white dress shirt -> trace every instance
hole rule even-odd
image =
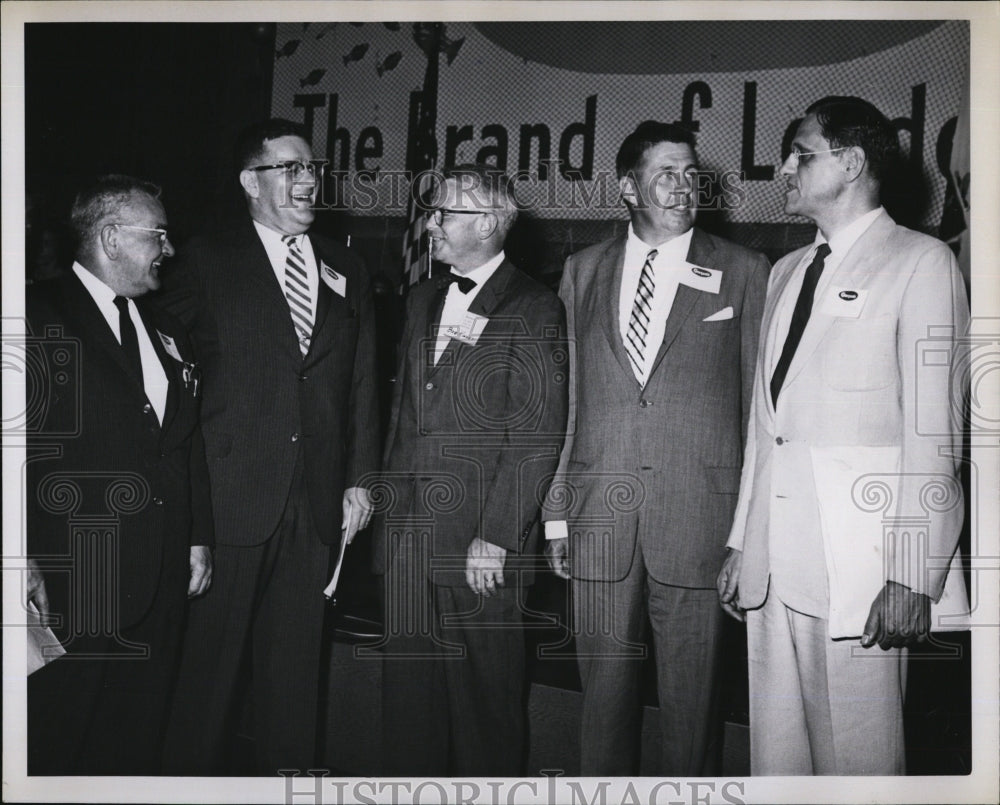
[[[487,262],[463,275],[476,283],[476,287],[464,294],[455,283],[451,284],[447,292],[437,332],[437,338],[435,346],[434,363],[436,365],[451,339],[447,332],[450,327],[460,328],[466,317],[472,303],[484,285],[504,261],[506,254],[502,251]],[[450,273],[458,275],[453,266]]]
[[[154,348],[147,331],[133,300],[129,298],[127,307],[136,331],[142,368],[144,391],[159,421],[163,423],[168,390],[168,381],[166,373]],[[118,294],[78,262],[74,262],[72,268],[95,302],[108,324],[117,341],[121,344],[120,323],[120,312],[113,302]]]
[[[776,305],[771,346],[768,355],[768,378],[772,377],[784,347],[796,303],[804,281],[806,270],[812,261],[819,245],[828,242],[818,230],[813,245],[806,253],[793,273]],[[831,251],[824,261],[824,267],[815,289],[813,311],[831,283],[831,278],[837,268],[856,241],[874,222],[881,214],[885,214],[884,208],[880,206],[856,219],[832,238],[828,244]]]
[[[284,297],[286,265],[289,249],[282,239],[282,234],[256,221],[252,221],[266,252]],[[315,258],[314,252],[307,234],[297,235],[300,250],[304,258],[310,297],[311,319],[315,323],[317,306],[319,285],[319,273]]]
[[[664,337],[666,321],[670,313],[680,280],[687,274],[690,265],[687,260],[693,233],[692,229],[658,246],[651,246],[639,239],[630,223],[628,230],[623,260],[622,281],[619,302],[619,330],[624,343],[641,275],[648,253],[653,248],[657,249],[657,255],[652,264],[654,275],[654,291],[650,306],[651,318],[647,332],[647,348],[643,357],[644,369],[643,376],[647,379]],[[545,539],[566,538],[569,534],[566,520],[553,520],[544,522]]]
[[[686,275],[688,270],[687,256],[690,246],[693,229],[658,246],[650,246],[639,239],[630,223],[625,246],[621,289],[619,301],[619,329],[624,344],[637,290],[647,255],[651,249],[657,249],[657,255],[652,264],[654,279],[654,293],[650,304],[651,314],[646,341],[647,346],[643,358],[643,377],[647,379],[664,337],[666,321],[670,313],[680,279]]]

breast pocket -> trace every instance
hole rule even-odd
[[[896,348],[896,320],[894,316],[883,316],[875,318],[842,318],[835,321],[825,339],[823,363],[823,379],[831,388],[844,391],[869,391],[884,388],[895,382],[898,375],[898,368]]]

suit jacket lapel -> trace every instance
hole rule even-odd
[[[663,341],[656,353],[656,358],[648,371],[651,378],[684,324],[702,293],[685,285],[678,284],[674,302],[670,307],[666,327],[663,332]],[[691,233],[691,244],[688,248],[687,261],[697,266],[711,266],[713,253],[715,249],[711,242],[698,228]]]
[[[611,348],[624,373],[634,382],[638,384],[622,341],[619,323],[619,310],[623,272],[623,266],[626,237],[622,236],[611,243],[596,267],[596,275],[593,279],[596,303],[599,309],[599,321]]]
[[[253,289],[260,297],[266,306],[281,324],[277,330],[272,330],[292,360],[301,361],[302,355],[283,289],[276,276],[265,248],[251,220],[247,219],[245,240],[246,250],[236,258],[243,269],[248,283],[248,290]]]
[[[153,314],[145,304],[139,306],[145,328],[168,381],[168,389],[161,430],[165,433],[176,414],[179,402],[179,392],[178,361],[168,354],[153,320]]]
[[[76,320],[81,328],[90,332],[94,338],[94,343],[106,352],[133,384],[137,392],[145,396],[145,391],[140,378],[134,374],[126,359],[123,349],[93,298],[76,275],[72,271],[66,276],[65,292],[65,315],[72,320]]]
[[[489,319],[492,313],[502,301],[515,270],[514,265],[505,259],[478,292],[469,307],[468,312]],[[432,375],[444,363],[445,355],[472,346],[451,338],[447,343],[439,361],[428,371]],[[431,305],[432,309],[429,324],[432,329],[439,322],[444,304],[444,293],[439,292],[434,297],[437,303]],[[435,337],[437,332],[432,332],[430,336]],[[485,326],[489,328],[489,323]]]
[[[872,224],[855,242],[834,271],[825,288],[843,285],[857,285],[877,267],[879,254],[883,251],[882,245],[896,224],[887,215],[883,215]],[[832,316],[816,316],[817,310],[822,301],[818,295],[814,300],[813,310],[788,370],[783,387],[787,387],[808,363],[812,355],[836,319]]]

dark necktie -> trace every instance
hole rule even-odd
[[[817,248],[814,258],[806,270],[802,286],[797,299],[786,340],[779,360],[771,380],[770,387],[773,402],[775,406],[788,370],[810,316],[816,287],[823,270],[825,258],[832,252],[827,243],[822,243]]]
[[[453,273],[450,273],[439,278],[437,286],[439,290],[447,290],[453,283],[458,285],[460,291],[464,294],[466,294],[476,287],[477,283],[473,280],[467,277],[458,275]]]
[[[141,384],[143,383],[143,374],[137,333],[128,309],[128,299],[117,295],[113,301],[119,312],[119,321],[121,346],[124,352],[127,364]]]

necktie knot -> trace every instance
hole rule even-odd
[[[113,301],[114,304],[120,313],[128,315],[128,298],[121,296],[116,296]]]
[[[813,262],[819,261],[822,262],[832,251],[828,243],[823,242],[817,248],[814,257]]]
[[[646,257],[646,261],[644,262],[651,264],[656,258],[658,254],[658,249],[651,249],[648,253]]]
[[[467,277],[451,273],[439,278],[437,286],[439,290],[445,290],[449,288],[451,284],[457,284],[459,289],[463,294],[467,294],[476,287],[477,283],[473,280]]]
[[[297,251],[299,250],[299,235],[282,235],[281,240],[289,249]]]

